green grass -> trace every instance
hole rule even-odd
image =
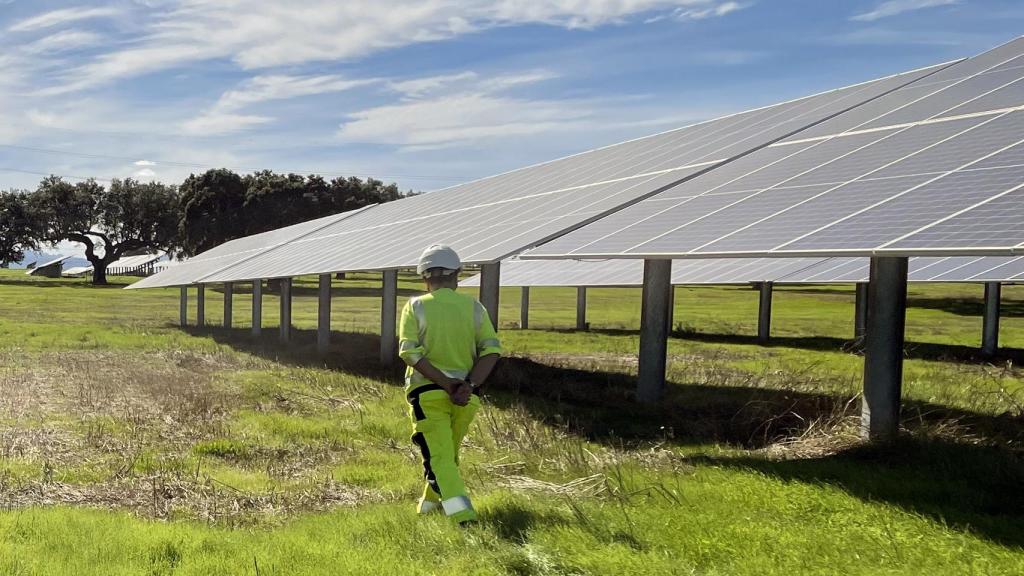
[[[1024,376],[1018,367],[1024,345],[1024,287],[1004,287],[1003,356],[991,362],[979,358],[981,287],[968,285],[910,287],[902,441],[890,446],[864,446],[855,438],[862,359],[851,346],[852,286],[776,287],[772,344],[755,344],[757,293],[745,286],[678,289],[675,337],[669,342],[669,390],[664,404],[645,408],[632,401],[640,291],[631,289],[590,289],[589,332],[575,332],[575,289],[532,289],[531,330],[517,330],[519,290],[503,289],[500,334],[508,352],[464,449],[463,469],[483,522],[462,531],[440,517],[417,518],[412,509],[421,478],[397,368],[378,367],[379,275],[356,273],[334,287],[332,352],[325,360],[314,354],[315,278],[297,280],[293,317],[297,330],[290,348],[276,343],[277,298],[265,294],[263,339],[250,339],[248,287],[237,285],[232,330],[221,327],[221,291],[206,290],[207,329],[178,329],[178,290],[125,291],[72,280],[34,279],[12,270],[0,276],[0,574],[438,574],[1018,574],[1024,572]],[[400,298],[416,294],[417,283],[402,276]]]

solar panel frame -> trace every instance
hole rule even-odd
[[[672,268],[672,285],[739,285],[770,281],[777,285],[804,285],[862,283],[869,281],[869,259],[862,257],[813,257],[809,258],[723,258],[674,260]],[[643,285],[643,263],[637,260],[526,260],[512,259],[503,263],[501,285],[507,287],[637,287]],[[919,257],[911,258],[908,267],[908,281],[917,283],[1013,282],[1024,279],[1024,257]],[[478,287],[480,278],[479,274],[460,281],[460,287]]]

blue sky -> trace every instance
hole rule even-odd
[[[1024,33],[1024,2],[1013,0],[509,0],[494,1],[308,0],[301,2],[257,0],[122,0],[103,2],[63,2],[48,0],[0,0],[0,188],[34,188],[42,174],[153,179],[177,183],[190,173],[224,165],[240,171],[259,169],[377,177],[411,189],[428,190],[712,117],[980,52]]]

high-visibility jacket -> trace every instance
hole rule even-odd
[[[407,392],[430,382],[412,367],[425,357],[435,367],[452,378],[467,378],[479,356],[502,353],[494,327],[486,310],[481,303],[474,298],[447,288],[442,288],[408,301],[402,311],[399,329],[399,355],[407,365],[406,376]]]

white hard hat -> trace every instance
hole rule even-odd
[[[450,274],[460,269],[462,265],[459,257],[453,249],[446,245],[435,244],[426,248],[420,257],[417,269],[418,274],[423,275],[429,270],[437,268],[443,269]]]

